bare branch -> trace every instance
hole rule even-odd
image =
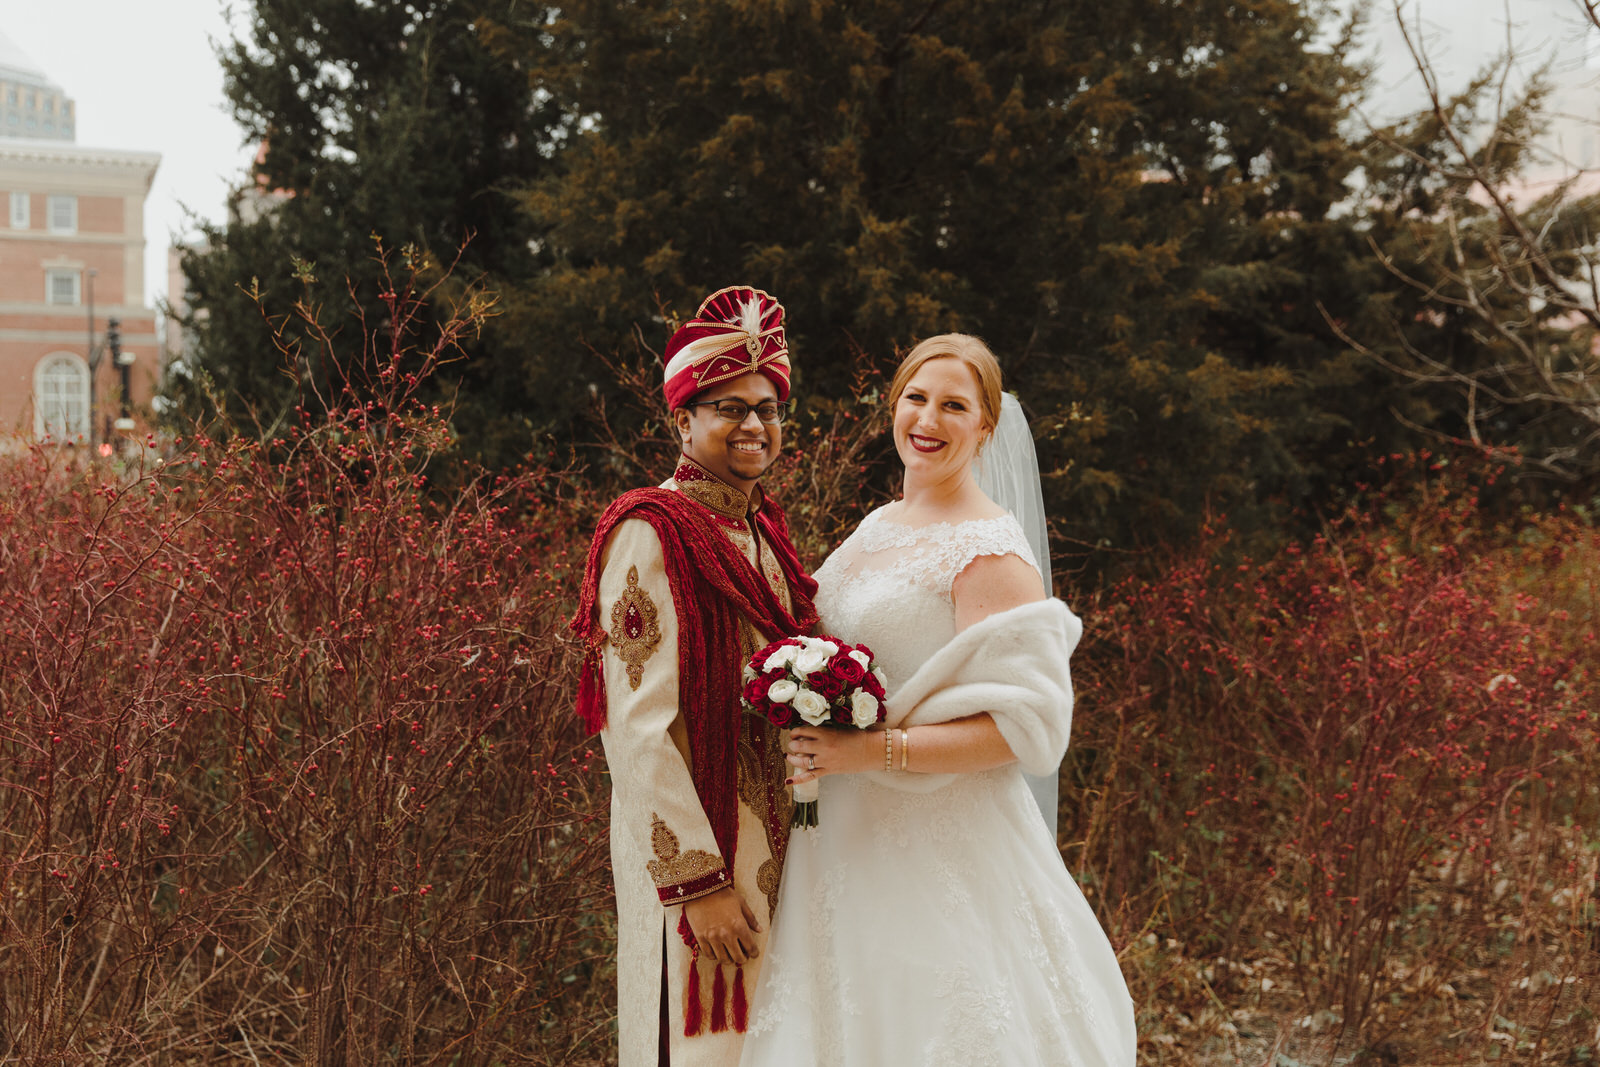
[[[1517,54],[1508,2],[1506,50],[1461,96],[1447,97],[1427,52],[1420,23],[1409,21],[1404,0],[1391,0],[1400,37],[1427,93],[1426,125],[1416,128],[1432,142],[1407,141],[1395,130],[1373,130],[1376,143],[1429,183],[1442,182],[1441,194],[1423,201],[1409,232],[1418,247],[1417,258],[1404,264],[1374,236],[1368,240],[1381,265],[1421,302],[1412,322],[1393,321],[1382,345],[1359,341],[1324,312],[1334,333],[1351,348],[1418,385],[1445,386],[1460,395],[1466,431],[1474,444],[1487,447],[1494,436],[1505,437],[1505,417],[1515,410],[1514,432],[1559,426],[1561,441],[1539,444],[1541,455],[1522,458],[1525,468],[1561,478],[1600,474],[1600,459],[1588,451],[1600,435],[1600,357],[1590,340],[1600,336],[1600,279],[1582,213],[1594,210],[1592,202],[1578,199],[1580,173],[1567,176],[1528,210],[1519,209],[1514,163],[1531,151],[1523,133],[1544,89],[1539,81],[1519,90],[1512,79]],[[1430,352],[1425,329],[1436,314],[1440,326],[1465,319],[1466,348]],[[1589,24],[1600,30],[1600,0],[1576,0]],[[1492,102],[1493,116],[1482,115]]]

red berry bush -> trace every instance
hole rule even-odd
[[[447,422],[414,395],[430,368],[485,311],[474,304],[424,348],[407,331],[424,294],[403,285],[386,294],[397,328],[336,403],[304,407],[291,427],[267,442],[182,440],[165,459],[142,458],[113,473],[56,448],[36,448],[0,461],[0,1060],[11,1062],[569,1063],[603,1059],[610,1044],[605,996],[612,953],[600,768],[572,723],[570,650],[557,637],[585,535],[585,509],[558,498],[559,474],[541,469],[435,489],[426,476],[451,438]]]
[[[1502,525],[1485,518],[1467,482],[1428,463],[1394,478],[1319,536],[1263,562],[1230,555],[1225,535],[1174,562],[1161,580],[1125,581],[1087,610],[1082,697],[1068,773],[1086,791],[1069,795],[1062,813],[1069,860],[1088,874],[1103,909],[1132,937],[1205,961],[1207,996],[1217,1004],[1273,986],[1296,990],[1305,1027],[1333,1025],[1349,1049],[1381,1047],[1446,1000],[1459,1025],[1454,1042],[1470,1045],[1520,1024],[1533,1035],[1554,1010],[1567,1018],[1590,993],[1572,983],[1591,975],[1596,797],[1594,770],[1600,537],[1571,516]],[[1144,996],[1153,1024],[1176,997],[1157,966]],[[1531,1051],[1538,1040],[1510,1033],[1511,1045]]]
[[[563,637],[593,519],[617,490],[663,479],[677,450],[659,411],[600,412],[589,469],[546,463],[496,477],[464,475],[447,416],[420,399],[431,372],[491,311],[471,289],[436,336],[418,336],[429,264],[415,263],[382,294],[389,311],[355,366],[342,365],[312,308],[273,320],[286,366],[301,384],[301,405],[252,439],[190,436],[108,466],[51,446],[0,454],[0,1061],[587,1064],[614,1060],[614,951],[602,762],[571,713],[577,655]],[[1479,507],[1472,478],[1427,461],[1384,462],[1363,501],[1313,540],[1256,560],[1239,553],[1220,528],[1146,577],[1070,597],[1087,624],[1075,665],[1080,701],[1062,784],[1062,850],[1112,933],[1141,1012],[1142,1062],[1325,1062],[1364,1050],[1385,1062],[1589,1061],[1595,1053],[1596,738],[1600,538],[1578,515],[1494,519]],[[889,484],[883,412],[868,374],[853,399],[809,411],[786,427],[791,445],[769,478],[813,566]],[[614,366],[625,392],[654,396],[657,359]]]

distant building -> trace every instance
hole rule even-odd
[[[0,35],[0,135],[13,138],[71,141],[75,140],[75,106],[60,88],[50,83],[9,40]]]
[[[195,349],[195,330],[188,324],[191,314],[197,322],[204,322],[208,315],[208,308],[193,309],[188,278],[183,269],[183,261],[186,255],[203,255],[213,250],[207,239],[169,245],[167,267],[168,282],[167,317],[165,322],[166,368],[169,375],[190,373],[187,365]],[[264,138],[258,146],[252,176],[243,184],[230,190],[227,202],[227,228],[254,223],[273,214],[282,203],[294,195],[291,191],[270,186],[259,170],[266,157],[268,142]]]
[[[0,229],[0,434],[85,443],[111,441],[124,410],[122,375],[107,348],[107,321],[119,319],[123,359],[128,362],[129,410],[140,426],[160,369],[155,313],[144,301],[144,205],[160,160],[159,154],[80,147],[75,142],[76,106],[0,33],[0,210],[5,212]]]

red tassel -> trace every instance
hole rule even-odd
[[[704,1022],[700,991],[700,976],[697,957],[692,959],[688,977],[688,985],[685,1018],[684,1036],[689,1037],[697,1036],[703,1031]]]
[[[741,1034],[746,1032],[748,1020],[748,1006],[742,965],[736,969],[735,976],[732,1006],[733,1020],[733,1029]]]
[[[606,726],[607,696],[599,649],[587,653],[580,674],[580,682],[576,702],[576,710],[587,731],[594,734]]]
[[[727,992],[723,966],[718,964],[715,970],[712,995],[713,1001],[710,1029],[713,1033],[722,1032],[727,1029]]]

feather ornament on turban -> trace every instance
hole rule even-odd
[[[790,364],[783,325],[784,307],[763,291],[745,287],[728,287],[710,295],[691,318],[672,335],[665,350],[664,390],[669,408],[677,409],[703,390],[752,372],[764,374],[776,387],[778,401],[787,400],[790,390]]]

